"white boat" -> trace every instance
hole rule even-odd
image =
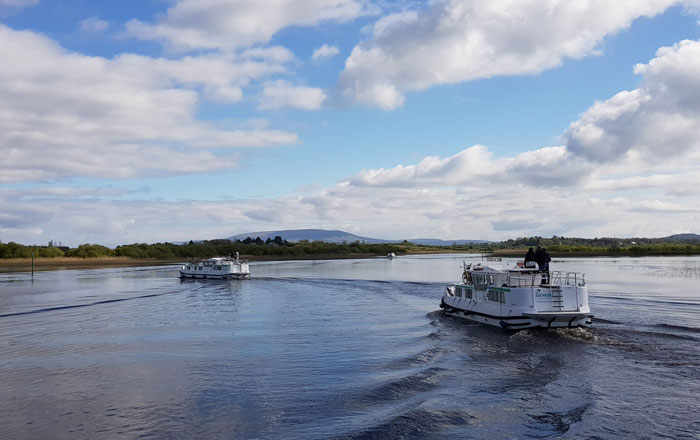
[[[250,272],[249,263],[239,260],[237,253],[235,259],[223,258],[212,258],[194,262],[189,262],[180,267],[180,278],[203,278],[226,279],[232,278],[241,279],[250,278]]]
[[[588,293],[585,280],[585,274],[578,272],[541,272],[536,269],[516,266],[508,269],[498,269],[480,265],[465,265],[461,282],[448,285],[442,299],[440,306],[447,314],[477,322],[514,330],[538,327],[555,328],[589,327],[593,319],[588,303]]]
[[[396,254],[394,252],[390,252],[388,253],[387,253],[386,257],[390,259],[396,258]]]

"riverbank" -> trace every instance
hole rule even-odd
[[[89,258],[67,257],[57,257],[53,258],[34,258],[34,271],[84,269],[89,269],[170,265],[176,266],[186,261],[186,258],[172,259],[156,259],[121,257],[99,257]],[[242,255],[241,259],[253,262],[258,261],[322,260],[384,258],[385,255],[366,253],[349,253],[343,254],[276,255]],[[549,250],[550,255],[554,258],[561,257],[579,258],[584,257],[628,257],[651,256],[674,256],[693,255],[693,252],[681,253],[674,253],[652,252],[643,255],[623,250],[616,252],[596,250],[586,251],[565,251]],[[423,249],[419,251],[413,250],[396,255],[421,255],[467,253],[481,254],[485,257],[516,258],[523,258],[527,249],[498,249],[487,252],[469,249]],[[32,268],[32,260],[27,258],[0,259],[0,273],[15,272],[30,272]]]
[[[138,259],[127,257],[102,257],[88,258],[66,257],[58,257],[54,258],[34,258],[34,271],[92,269],[126,267],[161,266],[171,265],[176,266],[186,261],[188,259]],[[278,261],[301,260],[326,260],[372,258],[383,258],[383,255],[360,253],[352,253],[348,254],[328,254],[285,256],[267,255],[242,255],[241,259],[249,261]],[[0,273],[17,272],[32,272],[32,260],[25,258],[10,258],[8,259],[0,259]]]
[[[568,258],[581,258],[620,257],[635,257],[682,256],[691,256],[700,254],[695,248],[683,248],[679,247],[670,249],[631,249],[627,248],[615,249],[593,249],[561,250],[547,248],[549,255],[553,258],[567,257]],[[528,249],[497,249],[485,255],[493,257],[518,258],[524,258]]]
[[[176,264],[180,261],[168,260],[140,259],[135,259],[127,257],[104,257],[92,258],[62,257],[54,258],[34,258],[34,271],[59,270],[82,269],[91,269],[121,267],[130,267],[151,266]],[[0,259],[0,272],[30,272],[32,269],[32,260],[25,258],[10,258],[8,259]]]

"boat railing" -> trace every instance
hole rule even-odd
[[[552,271],[550,284],[556,285],[577,286],[585,286],[585,273],[578,272],[574,272]]]
[[[535,273],[511,274],[508,276],[506,284],[510,287],[528,287],[540,284],[542,279],[542,274],[538,272]]]
[[[542,272],[536,272],[515,274],[511,273],[507,278],[506,284],[510,287],[530,287],[543,284],[543,280],[548,281],[548,285],[585,286],[585,273],[577,272],[552,271],[548,273]]]

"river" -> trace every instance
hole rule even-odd
[[[591,329],[506,331],[444,316],[438,306],[446,283],[459,280],[462,261],[479,261],[477,255],[435,255],[352,260],[251,263],[252,279],[224,281],[179,280],[175,266],[58,271],[0,274],[0,439],[230,439],[235,438],[290,439],[485,438],[658,439],[700,439],[700,257],[674,257],[554,259],[551,269],[585,272],[595,321]]]

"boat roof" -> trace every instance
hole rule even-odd
[[[205,262],[227,262],[232,260],[229,258],[219,257],[215,257],[213,258],[209,258],[192,261],[193,264]]]
[[[528,268],[515,266],[511,267],[503,268],[496,268],[489,266],[485,266],[477,265],[471,267],[465,270],[474,273],[505,273],[509,272],[526,273],[536,273],[540,271],[536,268]]]
[[[497,272],[502,272],[504,271],[488,266],[483,266],[477,265],[479,266],[472,267],[468,269],[467,270],[471,272],[475,272],[479,273],[486,272],[492,273]]]

